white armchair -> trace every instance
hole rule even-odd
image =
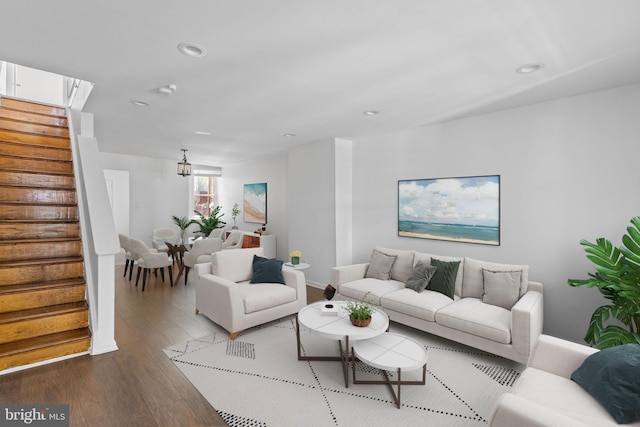
[[[178,233],[175,229],[169,228],[157,228],[153,230],[152,236],[152,240],[153,248],[160,252],[168,252],[168,248],[165,242],[176,244],[179,238]]]
[[[184,263],[185,285],[187,284],[189,270],[197,264],[211,262],[211,257],[212,253],[222,250],[222,240],[219,238],[207,238],[195,241],[193,245],[189,251],[185,253],[183,261]]]
[[[232,230],[229,235],[223,243],[222,249],[238,249],[242,248],[243,240],[244,236],[244,232],[237,230]]]
[[[264,256],[263,248],[247,248],[213,253],[211,263],[195,264],[196,275],[196,314],[201,313],[228,331],[232,340],[243,330],[296,313],[306,305],[306,284],[304,274],[298,270],[283,268],[282,273],[285,284],[273,283],[265,283],[249,284],[253,274],[253,255]]]
[[[162,252],[154,252],[142,241],[138,239],[129,237],[130,250],[137,259],[138,267],[136,279],[136,288],[139,281],[141,270],[144,270],[142,290],[144,293],[147,275],[151,269],[160,269],[163,283],[164,281],[164,267],[168,267],[171,288],[173,286],[172,267],[173,263],[166,253]]]

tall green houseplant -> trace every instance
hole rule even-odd
[[[194,213],[200,218],[191,220],[190,223],[196,224],[200,227],[198,233],[204,235],[204,237],[208,237],[209,235],[214,229],[223,227],[227,223],[219,219],[225,214],[220,212],[222,206],[216,206],[208,217],[203,214],[199,211],[195,210]]]
[[[597,239],[595,244],[582,239],[580,244],[585,247],[586,256],[594,265],[595,273],[589,273],[589,279],[569,279],[568,284],[575,287],[583,286],[588,287],[596,287],[610,303],[597,308],[592,315],[585,338],[587,343],[601,349],[629,343],[640,343],[640,215],[631,219],[632,226],[627,227],[627,233],[622,238],[622,246],[618,249],[608,240],[604,238]],[[614,324],[608,323],[612,319]]]

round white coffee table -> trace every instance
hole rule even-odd
[[[369,339],[377,336],[388,330],[389,324],[389,318],[386,313],[378,309],[372,316],[372,322],[366,327],[357,327],[351,324],[348,314],[343,308],[347,303],[346,301],[322,301],[304,307],[298,314],[296,318],[296,329],[298,360],[325,361],[341,361],[345,382],[345,387],[349,387],[348,380],[349,342]],[[307,328],[312,332],[330,339],[338,340],[340,356],[305,356],[301,355],[300,330],[300,324]],[[323,310],[324,305],[333,305],[334,311]],[[345,342],[345,348],[343,352],[342,345],[343,338]]]
[[[370,339],[356,342],[352,348],[352,364],[354,384],[387,384],[390,388],[398,408],[400,408],[400,385],[424,385],[426,381],[426,366],[428,358],[428,353],[424,346],[412,339],[398,334],[386,332]],[[385,377],[385,381],[356,380],[355,362],[356,358],[371,366],[382,370]],[[401,372],[415,370],[420,368],[423,370],[422,381],[401,381]],[[388,371],[397,371],[397,379],[392,382],[389,377]],[[393,388],[393,384],[397,385],[397,394]]]

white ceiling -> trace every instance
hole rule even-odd
[[[88,2],[84,0],[29,1],[3,0],[0,8],[3,17],[0,26],[0,60],[74,77],[96,83],[85,110],[95,114],[95,131],[101,151],[179,160],[182,148],[187,148],[190,162],[226,166],[303,144],[334,137],[347,138],[418,126],[591,91],[640,82],[640,0],[190,0],[186,1],[150,0]],[[207,49],[205,58],[183,56],[176,48],[180,42],[198,43]],[[537,62],[547,65],[539,72],[527,75],[514,73],[519,65]],[[175,83],[177,91],[168,98],[157,93],[157,88]],[[148,108],[134,107],[130,100],[148,101]],[[381,112],[375,118],[362,115],[365,109]],[[195,130],[212,132],[211,136],[194,135]]]

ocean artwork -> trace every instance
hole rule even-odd
[[[398,236],[411,237],[493,245],[500,245],[500,175],[412,180],[402,180],[398,182]]]
[[[267,224],[267,183],[258,183],[256,184],[244,184],[243,197],[243,218],[244,222],[252,223]]]

